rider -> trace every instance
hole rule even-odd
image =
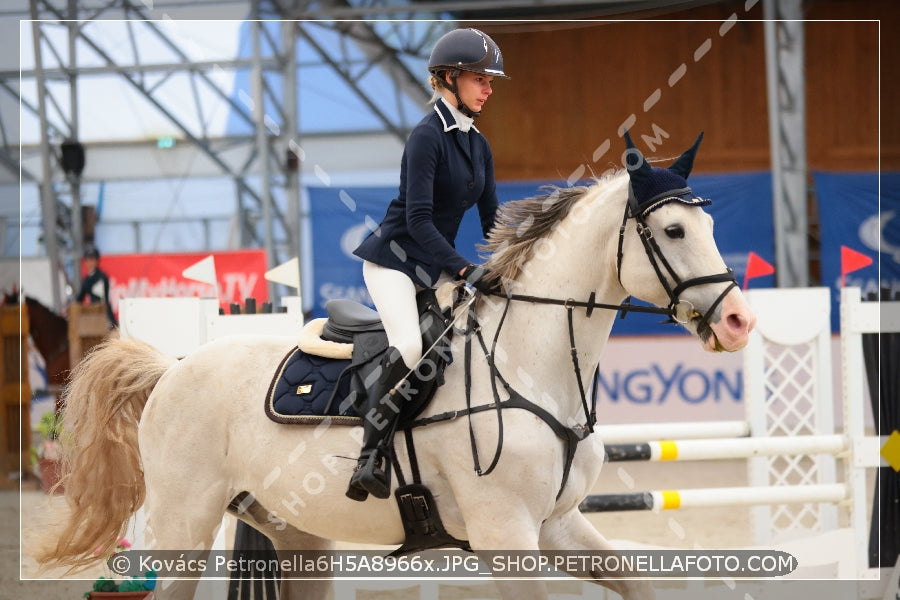
[[[464,279],[481,291],[486,291],[483,268],[474,266],[455,250],[454,243],[464,211],[477,204],[483,233],[486,237],[493,226],[498,205],[490,145],[473,124],[492,91],[493,78],[505,77],[500,49],[490,37],[476,29],[457,29],[442,36],[433,48],[428,65],[435,107],[411,132],[402,155],[399,196],[390,202],[382,222],[353,253],[363,259],[363,276],[373,302],[380,315],[391,346],[383,357],[379,379],[369,391],[364,412],[364,438],[362,450],[346,496],[362,502],[370,493],[379,498],[388,498],[384,449],[396,424],[400,403],[393,402],[394,388],[417,364],[423,353],[415,293],[454,277]],[[401,396],[407,396],[408,386],[401,386]]]
[[[83,258],[87,274],[76,297],[79,303],[84,302],[86,297],[90,303],[99,303],[105,305],[106,315],[111,327],[115,327],[118,325],[111,306],[110,297],[110,283],[108,275],[99,268],[100,254],[98,248],[90,246],[83,252]]]

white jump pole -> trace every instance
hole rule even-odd
[[[748,421],[709,421],[702,422],[662,423],[630,424],[595,426],[595,433],[606,443],[629,443],[660,439],[683,439],[730,438],[747,437],[751,431]]]
[[[606,451],[610,462],[637,461],[684,461],[721,460],[769,456],[837,454],[847,449],[849,444],[843,435],[823,435],[786,437],[685,440],[663,440],[629,444],[606,444]]]
[[[599,512],[629,510],[649,510],[654,511],[690,508],[773,505],[784,504],[833,503],[844,501],[849,493],[843,484],[814,484],[812,485],[749,487],[715,488],[704,488],[680,490],[657,490],[645,492],[599,495],[592,495],[585,499],[580,508],[584,512]]]

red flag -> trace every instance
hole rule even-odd
[[[841,248],[841,286],[845,287],[845,278],[846,274],[856,271],[872,264],[874,260],[869,256],[842,245]]]
[[[747,266],[742,289],[747,290],[749,278],[750,279],[775,273],[775,267],[766,261],[754,252],[750,251],[748,257]]]

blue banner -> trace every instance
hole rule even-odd
[[[397,190],[391,187],[347,188],[341,189],[312,187],[309,191],[313,251],[314,317],[325,316],[324,303],[331,298],[351,298],[371,305],[361,273],[361,261],[352,255],[352,251],[381,219],[390,200],[395,197]],[[706,209],[715,221],[714,235],[725,262],[734,270],[738,282],[742,284],[748,253],[752,251],[774,264],[771,177],[767,172],[723,175],[695,175],[689,179],[695,194],[714,200]],[[660,316],[631,313],[625,320],[617,320],[613,330],[614,334],[673,334],[686,333],[681,327],[659,325]],[[457,249],[474,263],[483,262],[476,249],[476,244],[483,242],[477,210],[473,209],[466,213],[456,241]],[[539,182],[498,183],[497,189],[500,203],[525,198],[539,194],[542,186],[557,182]],[[772,276],[752,280],[751,287],[770,287],[775,284]]]
[[[324,303],[333,298],[349,298],[372,306],[362,275],[362,261],[351,253],[359,244],[380,222],[391,199],[396,197],[397,187],[356,187],[343,189],[311,187],[309,193],[313,256],[313,283],[315,291],[313,317],[325,317]],[[477,208],[466,212],[456,240],[456,249],[473,263],[483,262],[475,246],[483,241]],[[542,183],[506,183],[498,187],[499,202],[525,198],[537,194]]]
[[[832,290],[832,331],[839,332],[839,304],[841,281],[841,245],[871,257],[874,261],[872,265],[846,275],[846,285],[862,288],[864,294],[886,288],[900,293],[900,172],[881,173],[879,198],[879,173],[813,173],[821,232],[820,252],[822,283]]]

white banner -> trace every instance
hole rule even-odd
[[[597,407],[598,422],[602,425],[630,423],[741,420],[746,419],[743,398],[742,354],[738,353],[707,353],[695,338],[684,336],[613,336],[609,341],[601,357]]]
[[[704,351],[695,338],[686,336],[612,336],[600,359],[600,384],[598,389],[597,416],[599,425],[641,423],[746,420],[743,363],[743,353],[711,353]],[[833,383],[835,428],[842,425],[840,348],[839,335],[832,337],[831,359]],[[871,407],[866,402],[866,425],[872,428],[873,421]]]

